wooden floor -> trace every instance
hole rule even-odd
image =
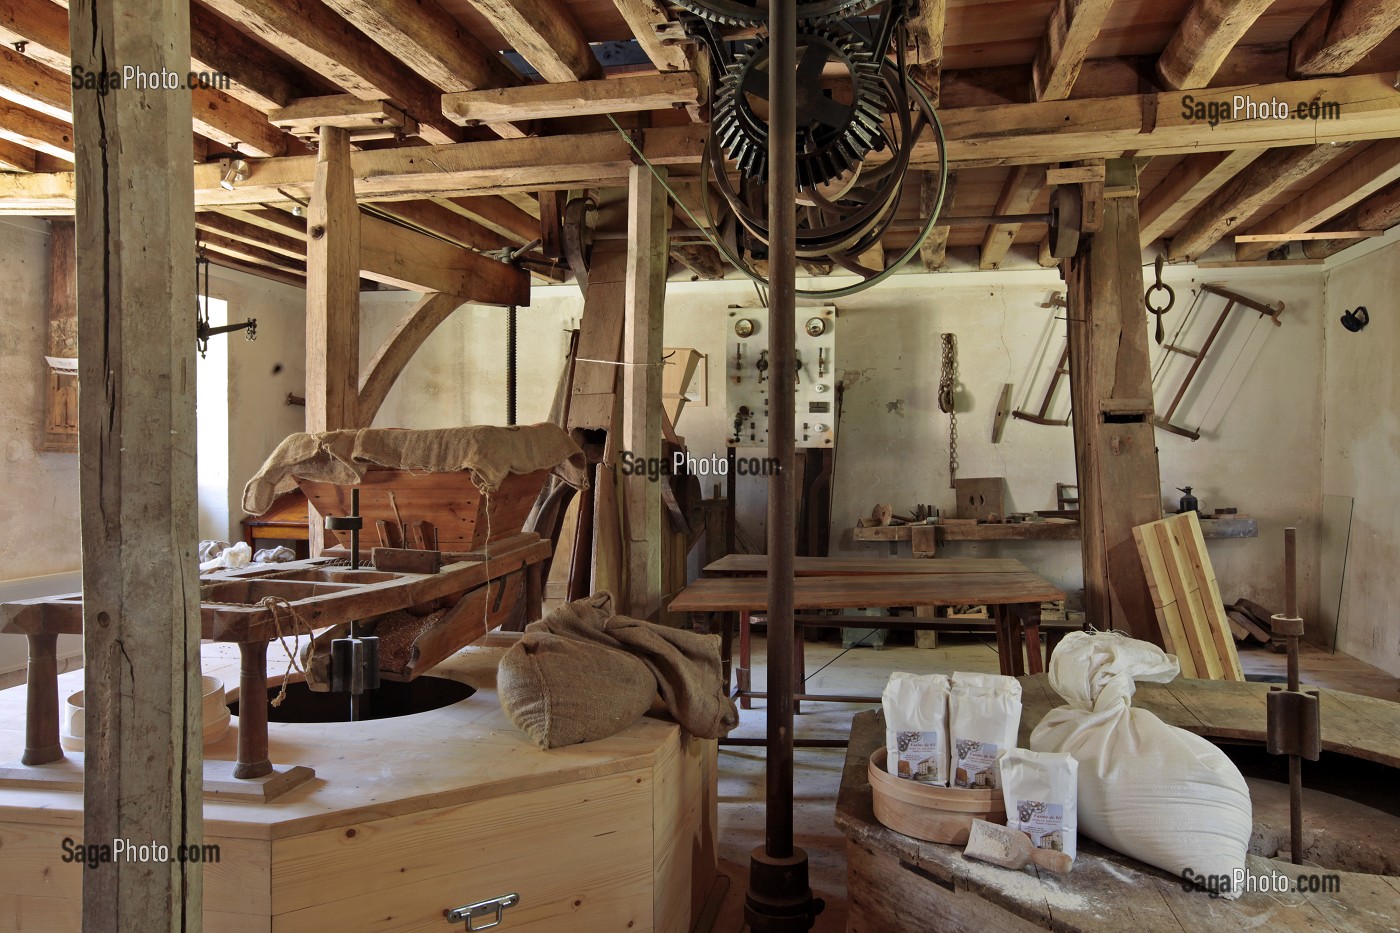
[[[810,691],[879,695],[891,670],[921,673],[964,671],[996,672],[999,664],[992,639],[973,636],[943,636],[937,650],[891,645],[881,650],[862,647],[844,652],[834,641],[806,645]],[[795,800],[794,823],[797,844],[808,850],[813,891],[828,904],[814,929],[823,933],[845,930],[846,913],[844,838],[834,825],[835,801],[845,754],[843,749],[797,750],[795,757]],[[764,754],[762,748],[722,748],[719,757],[719,868],[731,878],[728,895],[714,927],[715,933],[737,933],[745,929],[743,910],[750,851],[764,840]],[[1307,647],[1302,654],[1304,683],[1400,702],[1400,680],[1349,656]],[[796,724],[797,737],[844,737],[853,714],[872,707],[868,705],[804,702]],[[1261,649],[1242,649],[1239,656],[1246,675],[1261,678],[1286,674],[1286,656]],[[764,703],[759,699],[752,710],[742,711],[736,736],[763,737],[766,726]],[[766,653],[763,638],[754,638],[753,682],[757,690],[764,681]]]

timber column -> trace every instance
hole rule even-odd
[[[1087,620],[1098,628],[1124,630],[1136,638],[1162,643],[1132,532],[1135,526],[1161,519],[1161,491],[1156,447],[1137,203],[1136,196],[1105,198],[1102,227],[1080,245],[1079,253],[1064,264],[1068,295],[1068,348],[1076,464],[1078,479]],[[1136,190],[1136,169],[1131,158],[1108,161],[1105,191]]]
[[[81,520],[85,670],[84,843],[110,845],[117,839],[169,847],[169,861],[103,863],[82,872],[84,933],[201,929],[202,871],[173,857],[180,846],[202,843],[202,753],[196,505],[194,204],[190,91],[136,86],[105,94],[78,89],[72,94],[75,144]],[[127,66],[184,76],[189,70],[189,3],[135,0],[73,0],[69,18],[73,68],[108,73]]]

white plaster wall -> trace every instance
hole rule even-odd
[[[1075,482],[1071,429],[1008,421],[1001,444],[990,443],[993,415],[1003,382],[1012,382],[1014,406],[1036,409],[1063,342],[1063,312],[1039,307],[1062,284],[1054,271],[941,275],[911,274],[838,302],[837,367],[846,383],[834,489],[833,554],[887,554],[889,545],[855,543],[849,529],[878,501],[910,509],[918,502],[953,509],[947,462],[948,419],[936,409],[941,333],[952,331],[958,338],[960,373],[958,393],[960,476],[1006,476],[1012,510],[1054,509],[1054,482]],[[1167,280],[1179,293],[1176,308],[1166,319],[1168,340],[1199,347],[1223,304],[1217,298],[1197,310],[1184,334],[1176,331],[1198,283],[1209,280],[1253,297],[1287,303],[1279,329],[1251,313],[1231,317],[1195,390],[1184,397],[1178,421],[1205,428],[1199,442],[1158,431],[1164,506],[1174,510],[1180,495],[1173,487],[1191,484],[1207,509],[1231,505],[1259,520],[1259,539],[1211,541],[1211,554],[1225,599],[1247,596],[1270,606],[1282,606],[1281,539],[1285,525],[1300,526],[1300,590],[1305,608],[1316,604],[1317,562],[1314,534],[1320,507],[1322,351],[1316,337],[1322,314],[1321,272],[1314,268],[1282,274],[1276,271],[1172,269]],[[667,292],[665,345],[692,346],[710,355],[708,407],[688,406],[676,427],[695,453],[723,452],[728,423],[724,401],[726,311],[731,305],[757,305],[755,289],[744,281],[671,283]],[[1069,590],[1082,587],[1081,557],[1072,542],[955,545],[961,555],[1015,556]],[[581,313],[582,303],[573,286],[534,288],[532,310],[548,338]],[[740,482],[739,519],[756,537],[763,534],[766,490],[758,479]],[[1173,356],[1158,388],[1159,405],[1165,408],[1189,360]],[[1063,418],[1068,408],[1068,385],[1062,382],[1052,414]],[[806,285],[830,289],[835,279],[815,279]],[[473,392],[493,392],[490,382]]]
[[[0,217],[0,386],[4,387],[4,400],[0,407],[0,450],[5,458],[0,473],[0,581],[75,571],[81,566],[78,491],[78,455],[73,453],[42,453],[37,450],[43,417],[46,364],[48,293],[48,224],[39,219]]]
[[[1396,486],[1400,459],[1400,381],[1395,372],[1400,363],[1400,303],[1400,242],[1392,242],[1381,249],[1332,268],[1326,279],[1326,312],[1322,327],[1326,359],[1322,492],[1355,498],[1338,630],[1338,649],[1375,665],[1394,675],[1400,675],[1400,537],[1400,487]],[[1368,307],[1372,323],[1358,335],[1345,331],[1338,322],[1342,312],[1360,305]]]

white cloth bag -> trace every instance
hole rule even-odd
[[[1072,633],[1055,650],[1049,673],[1050,684],[1069,705],[1053,709],[1030,734],[1030,746],[1034,751],[1067,752],[1078,761],[1078,831],[1106,846],[1174,874],[1232,878],[1244,870],[1253,821],[1249,790],[1238,769],[1221,750],[1203,738],[1162,722],[1155,714],[1130,707],[1136,681],[1168,683],[1179,675],[1178,659],[1154,645],[1112,633]],[[1232,899],[1242,892],[1222,883],[1222,895]]]

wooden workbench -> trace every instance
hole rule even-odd
[[[1400,878],[1339,871],[1340,891],[1334,894],[1243,894],[1238,900],[1212,899],[1204,893],[1185,890],[1181,879],[1081,837],[1073,873],[1063,878],[1031,869],[1017,872],[963,858],[961,847],[920,841],[886,828],[874,818],[868,774],[868,756],[884,743],[885,731],[880,710],[855,715],[836,808],[836,824],[847,837],[849,916],[847,933],[924,933],[928,931],[1026,931],[1046,929],[1090,933],[1176,933],[1201,930],[1376,931],[1396,929],[1395,908],[1400,901]],[[1253,684],[1178,680],[1167,686],[1141,684],[1133,705],[1173,712],[1185,723],[1237,733],[1254,728],[1253,716],[1245,726],[1233,714],[1257,707],[1261,729],[1265,706]],[[1322,705],[1342,709],[1360,700],[1360,706],[1393,707],[1385,719],[1392,736],[1400,729],[1400,706],[1326,690]],[[1040,720],[1035,698],[1049,688],[1043,677],[1025,679],[1022,737]],[[1292,877],[1308,869],[1250,855],[1248,868],[1257,875],[1277,871]],[[1365,744],[1382,747],[1395,739],[1384,737]],[[1251,735],[1262,742],[1262,731]]]
[[[716,877],[714,840],[716,822],[715,741],[690,738],[676,724],[647,717],[605,740],[545,751],[509,723],[500,706],[494,683],[500,655],[519,635],[494,633],[447,659],[430,673],[473,685],[477,693],[458,703],[414,715],[365,722],[270,723],[271,754],[313,767],[317,777],[267,804],[205,798],[204,839],[220,846],[220,862],[204,866],[204,929],[210,933],[321,933],[328,930],[450,931],[442,910],[514,892],[521,902],[504,913],[503,929],[596,931],[649,930],[689,933]],[[83,838],[82,793],[49,787],[7,788],[0,796],[0,929],[71,931],[80,927],[83,865],[61,862],[63,837]],[[0,690],[0,760],[17,758],[24,746],[25,689]],[[231,685],[240,681],[237,645],[203,644],[203,670]],[[204,748],[207,759],[231,761],[237,753],[237,717],[229,734]],[[81,669],[59,676],[61,696],[84,687]],[[270,660],[273,687],[280,682],[286,661],[279,647]],[[82,778],[82,755],[43,767],[69,769]]]
[[[934,525],[937,544],[966,541],[1008,541],[1079,540],[1081,536],[1080,524],[1076,521],[1047,521],[1018,523],[938,524]],[[1209,519],[1200,521],[1204,538],[1250,538],[1258,536],[1257,520],[1253,519]],[[853,539],[860,542],[898,542],[911,540],[911,524],[884,526],[858,527],[853,529]]]

